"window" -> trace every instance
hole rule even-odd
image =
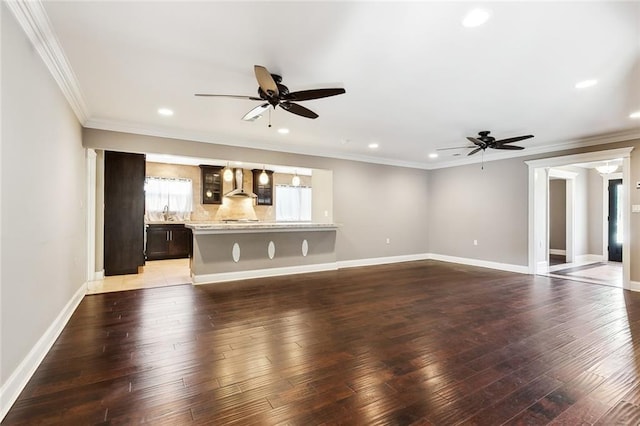
[[[193,204],[193,198],[192,181],[188,179],[153,177],[147,176],[145,182],[145,203],[146,215],[148,220],[166,220],[169,216],[175,220],[189,220]]]
[[[276,221],[311,221],[311,212],[312,188],[299,186],[297,187],[286,185],[276,185],[275,199],[276,209]]]

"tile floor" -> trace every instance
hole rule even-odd
[[[172,259],[166,260],[147,261],[144,267],[140,268],[140,273],[128,275],[108,276],[103,279],[89,282],[87,294],[94,294],[137,289],[161,287],[188,283],[192,282],[190,275],[189,263],[189,259]]]
[[[603,261],[601,262],[593,262],[585,264],[581,264],[573,263],[557,265],[551,267],[548,276],[560,278],[568,278],[573,280],[596,284],[606,285],[616,287],[622,287],[623,279],[622,262],[609,262]]]

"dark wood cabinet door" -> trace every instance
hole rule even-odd
[[[192,237],[191,230],[187,228],[181,227],[183,228],[173,228],[170,233],[169,252],[170,257],[189,257],[191,251]]]
[[[144,154],[136,154],[105,151],[104,182],[104,259],[105,275],[134,274],[138,272],[138,267],[144,265],[144,198],[145,158]]]
[[[163,259],[167,257],[169,253],[169,231],[162,226],[158,227],[152,225],[147,227],[146,256],[147,260],[152,260]]]
[[[202,204],[222,204],[222,167],[216,166],[212,166],[200,165],[201,171]]]
[[[252,169],[253,177],[253,191],[257,197],[256,201],[256,205],[273,205],[273,171],[267,170],[263,171],[267,174],[268,178],[268,182],[265,184],[260,183],[260,175],[262,174],[263,170],[257,169]]]
[[[192,251],[192,231],[181,224],[151,224],[147,226],[146,260],[156,260],[182,258],[186,258],[190,256]]]

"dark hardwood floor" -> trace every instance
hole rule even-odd
[[[430,425],[467,424],[488,425],[511,424],[640,424],[640,295],[614,288],[548,277],[530,276],[432,261],[405,263],[195,287],[187,285],[86,296],[2,424],[232,424],[411,424]]]

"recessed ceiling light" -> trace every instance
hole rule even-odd
[[[581,81],[575,84],[575,88],[578,89],[582,89],[594,86],[599,82],[595,79],[589,79],[587,80]]]
[[[640,118],[640,110],[638,111],[632,112],[629,116],[629,118],[636,119]]]
[[[158,112],[158,114],[165,116],[171,116],[174,114],[173,110],[166,108],[159,108],[157,112]]]
[[[438,158],[438,154],[436,153],[431,153],[428,155],[430,156],[428,157],[433,159]]]
[[[278,131],[278,133],[283,134],[287,134],[289,133],[289,129],[287,128],[279,128]]]
[[[470,28],[477,27],[485,23],[490,17],[490,13],[483,9],[473,9],[467,13],[463,19],[462,24],[465,27]]]
[[[370,143],[368,146],[368,148],[372,149],[376,149],[380,146],[379,145],[378,143]]]

